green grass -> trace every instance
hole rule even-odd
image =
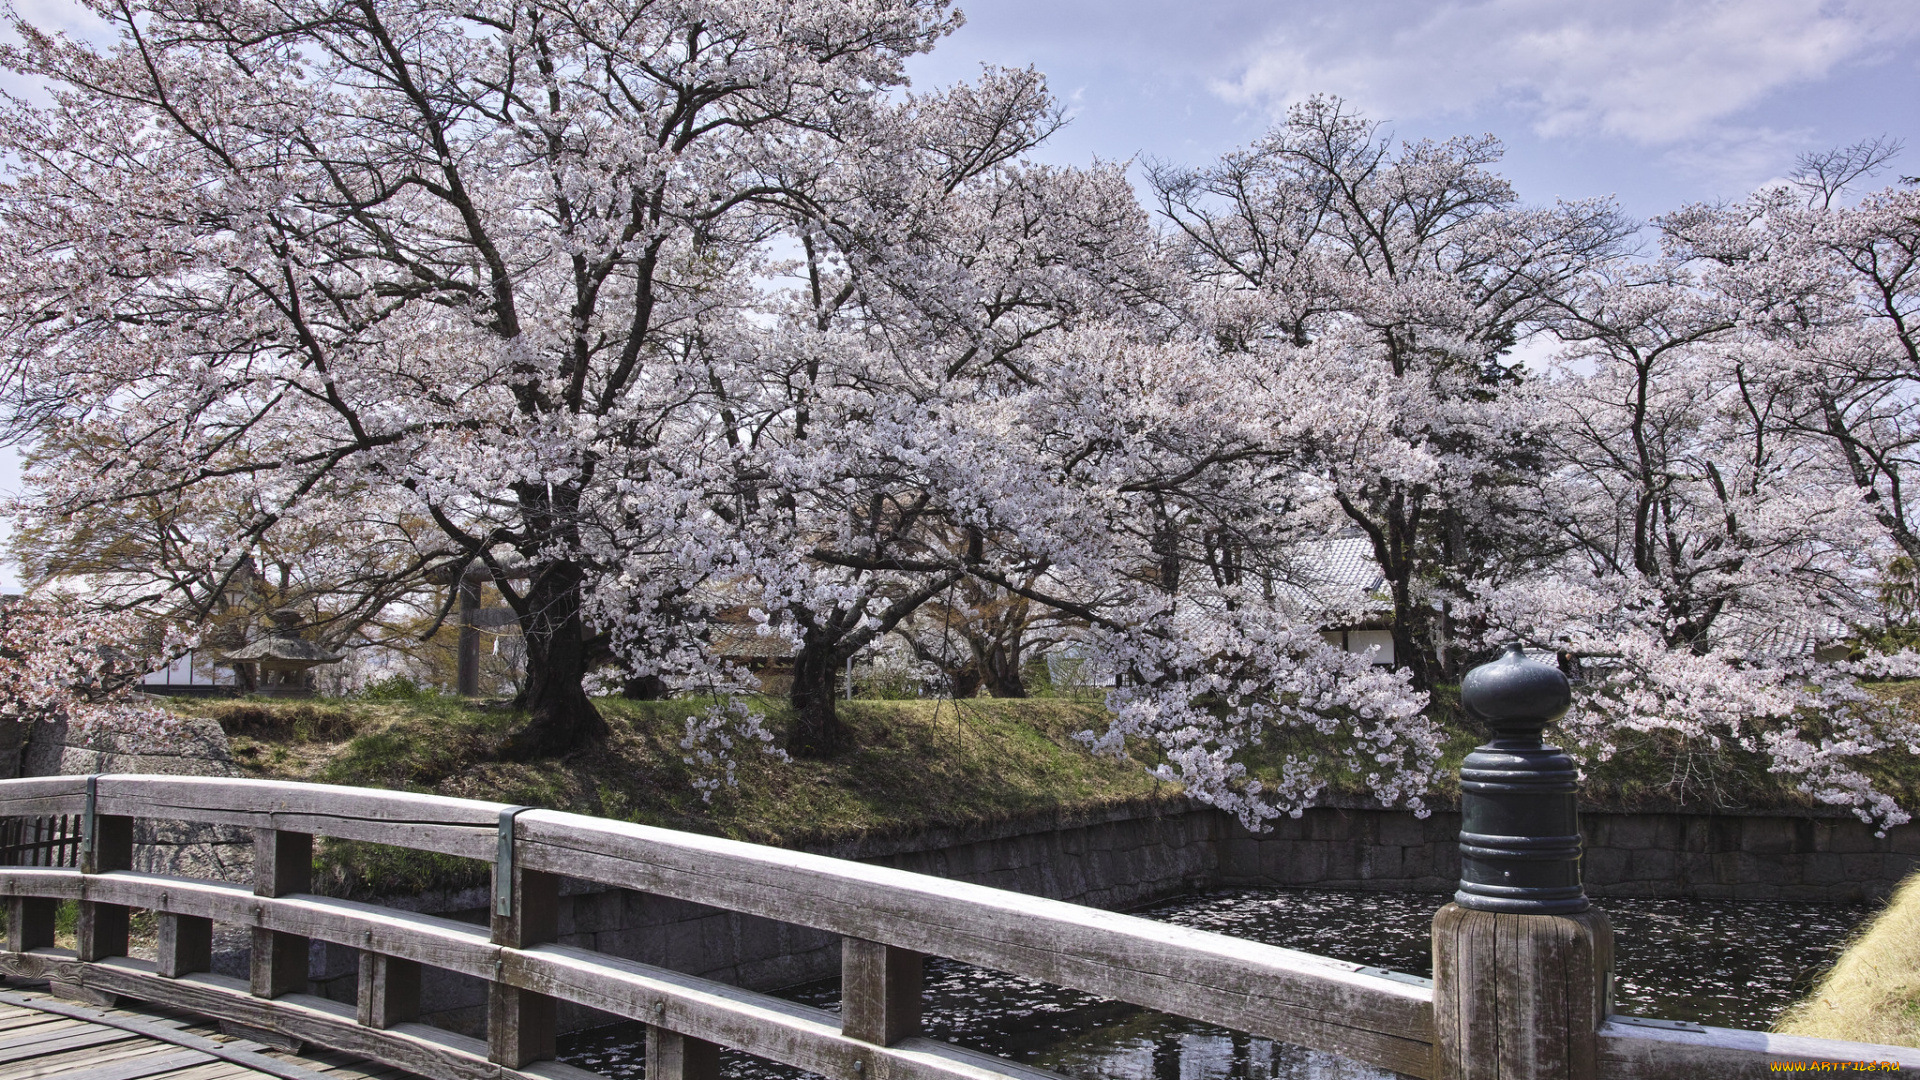
[[[640,703],[616,698],[597,702],[612,731],[607,747],[525,764],[502,760],[501,746],[522,718],[504,709],[438,694],[416,693],[312,702],[174,700],[174,709],[218,720],[227,732],[237,761],[254,776],[438,793],[570,811],[790,847],[993,822],[1042,813],[1074,814],[1175,798],[1180,789],[1147,777],[1143,762],[1094,758],[1071,736],[1107,722],[1098,702],[1072,699],[860,700],[839,703],[851,750],[831,760],[783,762],[749,751],[739,758],[738,785],[702,799],[679,743],[688,717],[714,704],[709,698]],[[1729,747],[1702,749],[1661,734],[1629,740],[1608,762],[1589,765],[1581,799],[1587,807],[1615,809],[1809,809],[1818,804],[1770,770],[1764,757]],[[343,895],[462,888],[485,883],[485,863],[371,845],[329,842],[316,860],[322,889]],[[1366,796],[1365,774],[1342,768],[1337,746],[1312,731],[1285,732],[1245,755],[1255,773],[1276,767],[1288,755],[1319,754],[1328,793],[1341,799]],[[1456,688],[1442,686],[1431,706],[1447,733],[1439,785],[1428,805],[1447,805],[1457,797],[1457,766],[1486,733],[1458,710]],[[1867,771],[1905,806],[1920,806],[1920,757],[1896,750],[1864,764]],[[1883,688],[1910,708],[1920,709],[1920,680]],[[785,702],[755,698],[776,733],[787,725]]]
[[[607,698],[597,702],[612,732],[607,747],[525,764],[501,760],[500,747],[519,719],[504,711],[438,697],[425,702],[184,702],[177,708],[221,721],[242,767],[255,776],[428,792],[538,806],[789,847],[984,823],[1047,812],[1081,813],[1178,797],[1179,788],[1151,780],[1140,763],[1093,757],[1071,736],[1105,721],[1100,706],[1070,700],[842,701],[839,711],[853,749],[830,760],[785,762],[750,751],[740,758],[737,784],[702,800],[679,745],[687,717],[713,704],[704,698],[650,703]],[[465,888],[485,883],[485,864],[374,845],[328,841],[316,856],[320,889],[341,895]],[[777,732],[787,722],[784,702],[755,700]]]

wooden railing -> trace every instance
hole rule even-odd
[[[648,1024],[648,1080],[707,1080],[723,1046],[841,1080],[1033,1080],[1054,1075],[918,1035],[921,957],[937,955],[1355,1059],[1414,1077],[1438,1076],[1433,985],[1425,980],[1150,920],[872,865],[578,815],[410,793],[236,779],[112,775],[0,781],[0,818],[83,816],[79,868],[0,867],[0,895],[7,898],[7,938],[0,970],[82,991],[145,1000],[268,1030],[434,1078],[593,1076],[554,1061],[556,1004],[565,1001]],[[843,935],[843,1012],[838,1015],[700,978],[555,942],[562,875],[811,927]],[[1589,1076],[1706,1078],[1771,1075],[1769,1061],[1890,1061],[1920,1077],[1920,1051],[1614,1018],[1602,1025]],[[494,910],[488,927],[311,894],[314,836],[371,842],[494,862]],[[133,872],[133,821],[144,818],[254,829],[256,872],[254,887]],[[418,1023],[421,968],[443,968],[487,983],[487,1039],[483,1042]],[[307,993],[308,941],[317,939],[361,950],[357,999],[353,1007]],[[210,974],[215,923],[251,929],[250,979]],[[154,912],[159,933],[154,963],[127,957],[130,910]],[[76,951],[53,949],[55,904],[79,901]],[[1480,996],[1495,1004],[1516,988],[1487,985]]]

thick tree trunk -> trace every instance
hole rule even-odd
[[[1428,612],[1417,608],[1411,596],[1410,583],[1403,579],[1389,583],[1394,603],[1394,609],[1391,627],[1396,665],[1411,671],[1413,689],[1424,691],[1433,687],[1433,661],[1429,651]]]
[[[582,688],[589,660],[580,613],[580,570],[575,565],[562,563],[546,566],[530,580],[521,617],[527,657],[527,684],[514,705],[528,714],[527,724],[511,736],[503,752],[509,759],[523,761],[563,754],[603,741],[608,734],[606,724]]]
[[[982,684],[982,678],[979,668],[973,664],[962,667],[945,669],[944,673],[948,679],[951,695],[955,699],[971,699],[977,696]]]
[[[839,749],[842,742],[841,731],[836,709],[836,680],[840,659],[830,645],[823,644],[803,644],[796,658],[790,700],[793,715],[786,742],[786,750],[792,757],[817,759],[829,757]]]
[[[988,693],[994,698],[1024,698],[1028,695],[1021,676],[1021,654],[1019,649],[1000,642],[993,645],[983,653],[981,665]]]

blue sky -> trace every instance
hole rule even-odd
[[[1791,170],[1796,155],[1877,136],[1920,135],[1920,3],[1915,0],[1739,0],[1735,2],[1496,0],[1473,2],[1242,0],[974,0],[961,3],[968,24],[911,69],[922,87],[970,76],[981,62],[1040,68],[1074,117],[1041,156],[1064,163],[1143,156],[1196,164],[1258,137],[1293,102],[1313,93],[1337,93],[1405,138],[1494,133],[1510,146],[1503,171],[1529,201],[1614,194],[1628,212],[1644,218],[1689,201],[1738,197]],[[1895,164],[1920,173],[1920,145]]]
[[[1256,138],[1293,102],[1316,92],[1340,95],[1405,139],[1494,133],[1509,145],[1502,171],[1528,201],[1612,195],[1628,213],[1645,218],[1693,201],[1737,198],[1791,171],[1796,156],[1874,137],[1900,138],[1914,147],[1893,163],[1903,176],[1920,171],[1920,0],[1469,0],[1437,3],[1406,0],[975,0],[961,3],[967,25],[910,68],[918,87],[973,77],[982,63],[1039,68],[1073,119],[1037,156],[1058,163],[1154,158],[1197,165]],[[29,20],[85,32],[88,19],[70,0],[15,0]],[[17,488],[17,457],[0,447],[0,490]],[[17,587],[0,565],[0,589]]]

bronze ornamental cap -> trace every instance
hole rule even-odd
[[[1506,646],[1500,658],[1469,671],[1461,683],[1461,703],[1468,713],[1493,725],[1496,729],[1541,727],[1564,716],[1572,704],[1568,680],[1557,668],[1527,658],[1520,643],[1514,642]]]

